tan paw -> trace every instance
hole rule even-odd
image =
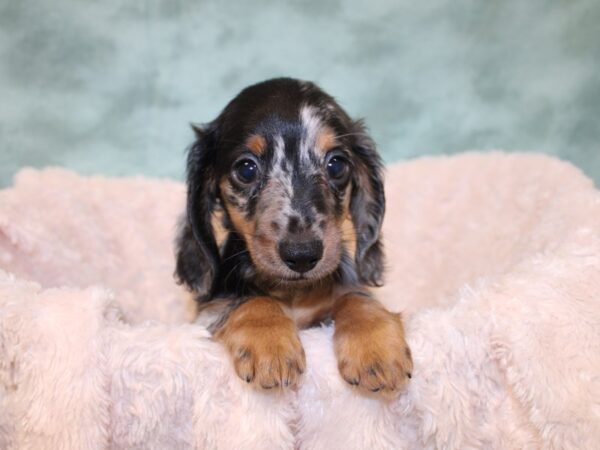
[[[215,336],[226,346],[232,358],[235,370],[239,377],[246,382],[264,389],[296,387],[305,369],[305,354],[298,336],[295,325],[289,317],[285,316],[279,307],[271,308],[270,304],[252,300],[242,305],[232,312],[226,323]]]
[[[334,342],[339,371],[344,380],[364,392],[393,397],[403,390],[412,376],[413,365],[410,350],[405,341],[403,328],[400,316],[383,310],[379,310],[370,315],[364,315],[365,311],[351,321],[347,320],[337,321]]]

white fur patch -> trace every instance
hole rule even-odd
[[[270,178],[276,183],[281,191],[280,196],[282,204],[282,211],[283,215],[289,215],[293,213],[291,204],[293,195],[293,188],[291,176],[292,167],[288,167],[288,172],[284,171],[282,167],[285,162],[285,144],[282,136],[278,135],[274,138],[275,142],[273,162],[270,174]],[[287,161],[287,164],[291,164],[291,161]]]
[[[322,128],[322,123],[314,107],[308,106],[303,106],[300,111],[300,115],[303,133],[300,145],[300,159],[301,163],[310,164],[310,153],[314,151],[314,150],[319,132]]]

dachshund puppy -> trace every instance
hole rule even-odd
[[[228,349],[237,373],[242,380],[264,389],[294,387],[305,369],[305,355],[298,336],[298,330],[331,319],[335,321],[334,345],[341,377],[362,391],[393,395],[406,384],[411,376],[412,363],[400,316],[387,311],[369,293],[368,288],[382,283],[383,259],[380,231],[385,208],[381,161],[361,121],[353,121],[332,98],[312,83],[279,77],[246,88],[233,99],[213,122],[195,129],[198,138],[189,150],[187,162],[187,209],[177,241],[176,277],[197,295],[202,310],[218,313],[209,328],[216,339]],[[218,240],[213,219],[219,215],[225,236]]]

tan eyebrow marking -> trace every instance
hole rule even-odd
[[[319,132],[317,136],[316,143],[316,148],[318,152],[325,153],[333,148],[338,144],[335,133],[328,127],[323,127]]]
[[[266,139],[263,136],[254,134],[249,137],[246,141],[245,144],[248,149],[257,156],[261,156],[265,150],[267,145]]]

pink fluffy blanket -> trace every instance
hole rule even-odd
[[[388,402],[360,396],[339,377],[331,344],[332,328],[324,327],[301,332],[309,364],[300,390],[283,394],[254,392],[237,379],[224,351],[194,319],[189,297],[173,282],[173,237],[177,216],[183,211],[184,189],[180,183],[165,180],[86,178],[58,169],[20,171],[13,186],[0,194],[0,449],[339,449],[436,448],[453,449],[598,448],[600,441],[600,195],[589,180],[568,164],[544,156],[492,154],[422,159],[389,167],[387,177],[388,211],[384,228],[389,268],[388,283],[377,295],[389,308],[404,312],[415,364],[411,385],[396,401]]]

